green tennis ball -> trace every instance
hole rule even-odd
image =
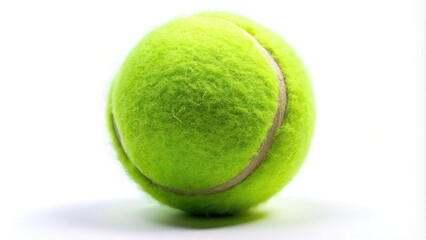
[[[275,194],[293,178],[307,154],[313,132],[315,115],[313,97],[310,82],[301,62],[290,46],[271,31],[247,19],[229,13],[202,13],[194,16],[177,19],[157,28],[145,36],[128,55],[112,84],[108,100],[107,113],[108,125],[114,146],[120,161],[131,178],[145,191],[162,203],[198,215],[213,215],[234,214],[258,205]]]

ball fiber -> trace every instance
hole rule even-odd
[[[245,18],[233,14],[209,12],[177,19],[155,29],[146,35],[134,48],[126,58],[112,83],[107,106],[108,127],[119,159],[129,176],[145,191],[162,203],[198,215],[218,215],[238,213],[262,203],[275,194],[289,182],[299,169],[308,151],[314,126],[315,113],[311,85],[303,65],[290,46],[271,31]]]

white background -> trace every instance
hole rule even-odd
[[[219,239],[426,239],[425,118],[425,28],[425,2],[420,0],[294,1],[204,1],[200,0],[164,1],[38,1],[0,1],[0,239],[123,239],[210,238]],[[205,10],[226,10],[246,16],[274,30],[289,42],[303,59],[310,72],[315,90],[318,116],[315,136],[309,156],[298,175],[279,195],[249,214],[233,218],[211,219],[197,219],[158,205],[143,193],[125,176],[110,146],[105,124],[104,113],[108,85],[127,53],[145,33],[175,17],[193,14]]]

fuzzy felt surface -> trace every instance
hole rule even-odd
[[[165,204],[195,214],[230,214],[250,208],[270,198],[292,179],[303,162],[309,147],[315,119],[313,97],[309,80],[299,59],[290,47],[272,32],[247,19],[235,15],[223,13],[203,13],[195,16],[178,19],[156,29],[143,38],[129,54],[112,84],[107,106],[107,118],[112,140],[120,161],[133,180],[154,198]],[[286,117],[276,133],[274,141],[267,155],[258,168],[241,183],[225,191],[207,195],[186,196],[168,192],[151,183],[145,176],[162,185],[178,189],[197,190],[215,186],[228,181],[242,171],[256,153],[270,126],[277,107],[278,90],[276,77],[266,58],[241,30],[243,29],[253,36],[275,59],[285,76],[287,96]],[[118,140],[113,125],[113,116],[121,137],[121,145]],[[231,22],[242,29],[229,25],[226,21]]]

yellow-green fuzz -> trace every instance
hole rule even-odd
[[[311,85],[303,65],[290,46],[271,31],[245,18],[227,13],[202,13],[197,15],[174,20],[148,33],[129,54],[112,83],[107,106],[108,127],[118,158],[128,174],[143,190],[162,203],[198,215],[221,215],[241,212],[267,200],[285,186],[297,172],[306,157],[314,129],[315,112]],[[258,154],[272,125],[278,109],[284,109],[283,121],[274,128],[271,144],[260,161],[245,177],[226,187],[222,187],[241,174]],[[279,101],[279,81],[268,56],[276,63],[284,78],[285,103]]]

